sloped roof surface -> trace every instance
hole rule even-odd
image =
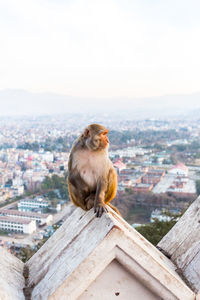
[[[108,208],[109,213],[105,214],[100,218],[96,218],[93,211],[85,212],[78,207],[75,211],[55,233],[43,246],[27,263],[30,272],[29,281],[29,285],[35,284],[32,294],[34,300],[44,299],[56,300],[73,299],[77,299],[107,266],[115,259],[116,259],[138,278],[154,293],[166,299],[184,299],[194,299],[194,294],[186,285],[175,271],[175,267],[168,258],[167,258],[151,244],[147,241],[120,217]]]
[[[24,279],[23,274],[24,263],[14,256],[10,254],[7,250],[0,247],[0,299],[3,300],[25,300],[23,292],[24,283]]]
[[[198,197],[190,206],[181,218],[162,240],[160,241],[158,245],[171,259],[175,263],[189,283],[197,293],[200,293],[200,197]]]

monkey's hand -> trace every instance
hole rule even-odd
[[[94,207],[94,212],[98,218],[101,217],[104,212],[106,213],[107,211],[104,200],[105,198],[105,192],[107,189],[107,183],[106,178],[99,178],[99,179],[97,183],[97,187],[95,196]]]
[[[108,211],[105,205],[99,203],[95,203],[94,206],[94,212],[96,215],[96,217],[100,218],[104,212],[106,213]]]

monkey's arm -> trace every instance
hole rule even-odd
[[[107,179],[102,179],[98,182],[97,187],[95,202],[94,208],[96,213],[97,218],[98,217],[101,217],[102,213],[107,211],[105,204],[109,205],[112,209],[113,209],[120,215],[119,211],[112,205],[109,202],[115,197],[117,190],[117,175],[115,169],[112,167],[111,167],[108,174]]]
[[[117,188],[117,174],[114,168],[115,167],[111,167],[109,171],[108,178],[108,186],[105,196],[105,203],[107,204],[116,196]]]
[[[97,217],[101,217],[104,212],[108,212],[107,211],[105,204],[105,195],[107,188],[107,180],[104,178],[100,178],[97,183],[97,187],[96,192],[94,204],[94,212],[95,212]]]
[[[87,202],[85,201],[89,194],[90,193],[88,188],[86,184],[84,182],[79,173],[75,170],[71,171],[70,171],[68,175],[68,188],[71,200],[76,206],[80,206],[82,209],[87,210],[88,210],[87,206]]]

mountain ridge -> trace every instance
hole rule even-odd
[[[146,117],[156,117],[186,115],[199,112],[200,110],[200,92],[183,95],[167,95],[152,97],[143,97],[139,98],[129,97],[115,97],[105,98],[95,97],[91,98],[83,97],[78,97],[48,92],[31,92],[21,89],[5,89],[0,91],[0,115],[35,115],[69,113],[96,113],[94,114],[103,113],[127,115]]]

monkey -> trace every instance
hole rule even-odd
[[[107,212],[106,205],[108,205],[120,215],[120,214],[116,207],[110,204],[110,201],[115,197],[117,189],[117,174],[111,161],[108,155],[108,150],[109,140],[107,136],[108,133],[108,129],[101,125],[97,124],[92,124],[87,126],[81,135],[77,139],[72,146],[72,148],[69,156],[68,167],[68,175],[67,179],[68,189],[71,200],[75,206],[81,207],[83,210],[87,211],[94,207],[95,217],[101,217],[104,212]]]

